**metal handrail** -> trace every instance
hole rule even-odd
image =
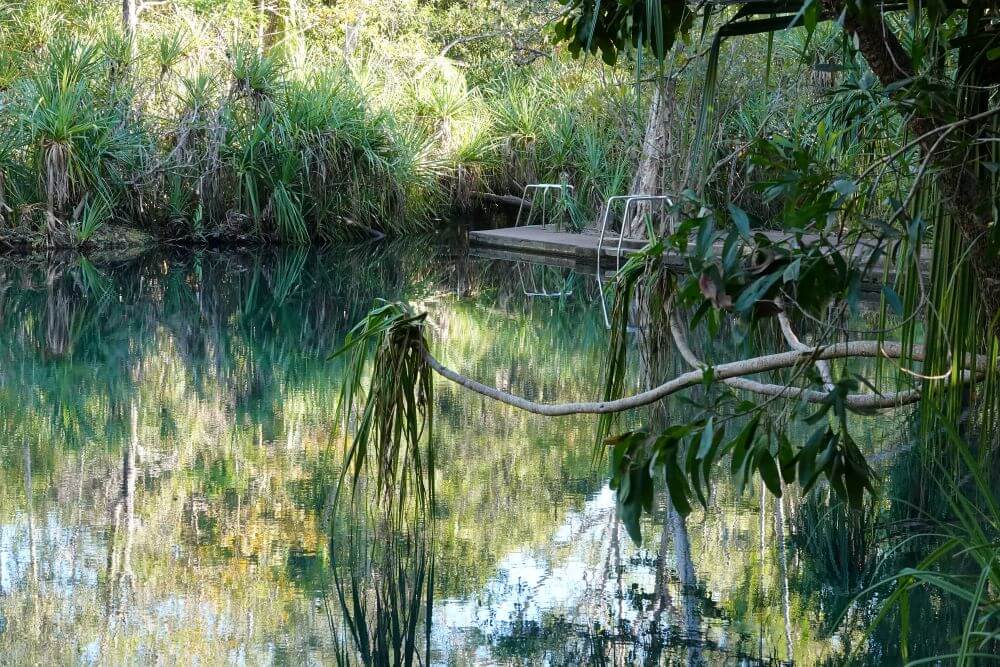
[[[532,191],[530,200],[531,204],[531,208],[534,208],[534,203],[536,191],[542,191],[543,196],[542,201],[543,210],[542,215],[542,224],[545,224],[545,208],[547,200],[545,196],[549,190],[557,190],[564,191],[565,189],[574,190],[574,186],[569,184],[561,183],[532,183],[524,186],[521,201],[519,205],[514,227],[520,226],[522,214],[525,203],[529,201],[528,192]],[[530,223],[531,215],[530,209],[525,224]]]
[[[615,258],[616,258],[616,273],[620,271],[621,265],[620,261],[621,257],[625,231],[624,226],[627,220],[630,207],[637,202],[644,201],[665,201],[669,207],[673,203],[671,195],[651,195],[641,194],[639,195],[618,195],[609,197],[606,203],[602,219],[597,251],[597,278],[599,290],[606,327],[610,329],[610,322],[604,297],[601,268],[601,259],[604,249],[603,243],[606,233],[609,214],[615,202],[620,201],[625,201]],[[672,221],[668,221],[670,233],[673,233],[674,227]]]
[[[547,268],[543,266],[543,275],[541,288],[539,288],[533,272],[530,274],[531,290],[526,286],[523,270],[522,263],[518,261],[517,266],[519,277],[524,295],[528,297],[535,297],[558,298],[573,295],[573,289],[566,289],[567,282],[564,278],[563,288],[559,291],[555,292],[550,292],[546,289],[544,279],[544,269]]]
[[[622,228],[620,233],[616,256],[616,271],[620,270],[620,263],[623,240],[624,240],[624,226],[628,218],[629,207],[639,201],[664,201],[669,207],[673,203],[670,195],[637,195],[630,198],[626,201],[622,219]],[[669,230],[673,234],[674,228],[672,221],[668,220]]]
[[[635,203],[641,201],[665,201],[668,205],[672,205],[672,195],[620,195],[611,197],[607,200],[602,220],[598,248],[597,259],[598,271],[600,267],[600,259],[603,252],[603,242],[605,237],[609,213],[615,202],[625,200],[625,206],[622,218],[622,226],[619,232],[619,240],[616,253],[617,264],[615,270],[620,270],[620,263],[621,251],[624,238],[624,226],[630,207]],[[671,223],[669,231],[673,232],[673,227]]]

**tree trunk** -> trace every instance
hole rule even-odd
[[[670,131],[670,123],[676,107],[675,92],[675,84],[672,78],[658,85],[653,94],[642,144],[639,162],[629,191],[630,195],[664,195],[664,184],[667,158],[672,152],[672,139]],[[655,211],[661,211],[660,206],[654,202],[637,202],[632,208],[628,217],[623,223],[623,231],[628,238],[645,238],[645,218]]]
[[[258,0],[257,6],[258,14],[258,32],[257,36],[258,46],[258,52],[263,53],[265,45],[265,38],[267,22],[265,19],[267,18],[267,4],[266,0]]]
[[[978,163],[953,154],[942,146],[942,123],[931,116],[914,114],[908,121],[909,130],[915,137],[923,137],[919,143],[930,163],[940,170],[936,180],[944,200],[945,209],[953,224],[957,226],[966,242],[972,247],[969,257],[976,277],[982,310],[989,322],[1000,310],[1000,262],[989,243],[992,214],[991,188],[976,171]],[[878,10],[864,17],[849,9],[844,18],[844,29],[856,38],[859,50],[873,72],[884,86],[913,77],[915,70],[909,55]],[[825,10],[829,15],[840,16],[841,6],[833,0],[824,0]],[[975,134],[976,125],[970,124],[960,130],[970,136]],[[993,335],[1000,335],[1000,320],[993,323]]]
[[[33,495],[32,482],[32,461],[30,447],[27,437],[22,437],[24,471],[24,487],[26,499],[26,513],[28,541],[29,571],[32,585],[38,586],[38,562],[35,535],[32,499]]]
[[[280,16],[278,10],[267,0],[259,0],[258,5],[258,11],[260,15],[260,22],[258,32],[258,49],[262,53],[274,45],[280,30]]]
[[[263,52],[272,47],[285,37],[287,32],[297,24],[298,4],[296,0],[258,0],[258,10],[261,15],[261,22],[258,34],[259,46],[260,51]]]
[[[130,53],[134,59],[137,52],[137,46],[136,42],[138,29],[138,14],[139,8],[137,0],[122,0],[122,17],[124,34],[129,43]]]

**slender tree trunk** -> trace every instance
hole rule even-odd
[[[775,529],[779,561],[779,575],[781,579],[782,608],[784,624],[786,647],[786,655],[788,663],[792,663],[794,659],[793,654],[794,648],[792,634],[790,614],[790,596],[788,576],[787,551],[784,526],[785,527],[784,500],[781,496],[775,499]]]
[[[690,539],[685,517],[680,514],[670,502],[668,504],[666,517],[673,535],[676,569],[680,588],[682,621],[684,630],[684,637],[688,646],[686,665],[702,665],[702,643],[700,623],[700,601],[698,595],[698,580],[691,553]]]
[[[272,47],[282,39],[290,28],[295,25],[298,9],[297,2],[293,0],[258,0],[258,10],[262,16],[258,36],[261,53]]]
[[[130,411],[130,438],[123,453],[123,468],[122,499],[124,508],[126,533],[122,551],[121,582],[120,586],[123,591],[127,588],[131,588],[132,581],[134,577],[131,564],[131,556],[135,525],[135,494],[137,475],[136,455],[139,446],[138,435],[138,406],[133,402]]]
[[[139,445],[138,438],[138,406],[133,402],[130,408],[130,436],[123,445],[121,464],[121,479],[118,496],[112,508],[106,568],[107,576],[107,619],[109,623],[116,617],[124,616],[128,595],[131,591],[134,576],[131,565],[131,555],[135,523],[135,492],[137,477],[136,457]],[[119,541],[123,518],[125,533],[119,550]]]
[[[30,576],[32,584],[37,586],[38,580],[38,564],[32,501],[33,492],[32,485],[32,461],[30,447],[27,437],[23,437],[24,484],[26,499],[26,511]]]
[[[137,46],[138,18],[139,6],[137,0],[122,0],[122,16],[124,35],[129,43],[131,56],[134,58],[137,52]]]
[[[72,339],[71,332],[72,306],[71,297],[62,279],[61,270],[53,268],[49,270],[48,281],[48,291],[45,303],[46,322],[45,331],[46,354],[53,359],[65,356],[70,352]]]
[[[258,32],[257,36],[258,48],[258,52],[263,53],[265,46],[265,41],[266,27],[268,23],[267,0],[258,0],[257,7],[259,16],[258,19]]]
[[[652,97],[638,163],[629,192],[633,195],[663,195],[667,161],[672,151],[673,145],[670,127],[676,106],[676,88],[673,79],[669,79],[657,85]],[[632,208],[627,220],[623,224],[623,230],[629,238],[644,238],[646,234],[645,225],[646,216],[662,210],[657,203],[639,202]]]

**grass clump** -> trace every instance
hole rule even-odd
[[[95,80],[104,66],[99,49],[73,40],[57,40],[48,45],[42,63],[31,76],[18,82],[12,91],[9,116],[4,124],[10,132],[2,156],[4,209],[11,224],[23,223],[41,230],[51,245],[70,246],[83,244],[110,218],[114,209],[128,209],[128,182],[140,169],[146,140],[139,128],[129,122],[115,95]]]

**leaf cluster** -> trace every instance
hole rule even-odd
[[[792,300],[805,311],[819,315],[831,300],[844,299],[854,305],[860,296],[861,274],[851,261],[845,248],[825,234],[807,234],[793,227],[779,238],[754,228],[758,225],[741,209],[731,204],[722,220],[728,224],[721,231],[717,226],[717,213],[703,207],[698,216],[689,218],[681,224],[672,239],[675,249],[686,257],[690,275],[680,285],[681,301],[698,305],[690,325],[695,327],[714,310],[730,312],[749,322],[775,315],[779,310],[779,297]],[[695,242],[690,248],[687,239],[693,236]],[[707,318],[710,325],[718,318]]]
[[[800,445],[751,401],[739,401],[736,405],[737,414],[751,414],[736,434],[727,439],[725,420],[717,421],[714,415],[671,426],[655,434],[647,430],[631,431],[609,439],[611,487],[616,493],[618,512],[631,538],[641,544],[641,516],[651,511],[656,484],[661,480],[665,484],[671,504],[682,515],[690,514],[694,501],[707,509],[711,497],[712,477],[718,465],[726,456],[730,457],[729,472],[737,494],[741,496],[757,476],[774,496],[781,497],[785,485],[798,483],[804,493],[810,492],[823,477],[838,496],[854,509],[863,508],[864,493],[875,494],[874,474],[847,428],[844,398],[851,388],[851,382],[837,384],[830,399],[803,421],[815,427],[810,436]],[[826,420],[831,413],[836,419]]]
[[[566,11],[553,28],[556,39],[567,43],[571,54],[576,58],[583,52],[593,54],[600,52],[602,60],[609,65],[616,65],[620,53],[636,49],[640,52],[647,46],[656,60],[662,63],[678,35],[689,28],[693,15],[684,0],[620,0],[613,2],[603,2],[599,0],[560,0],[566,7]]]

